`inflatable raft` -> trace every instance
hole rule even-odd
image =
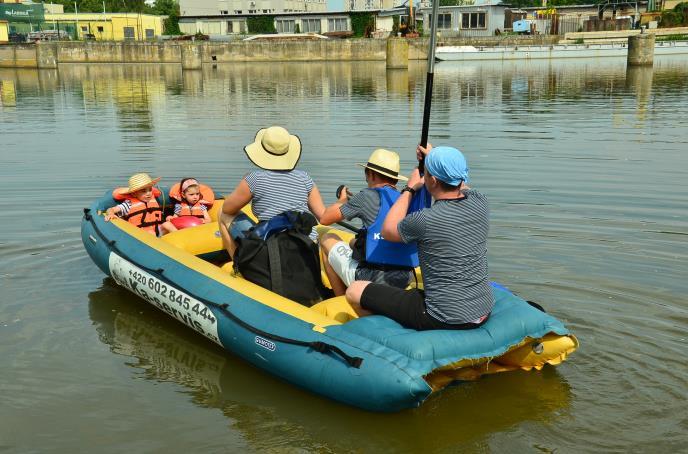
[[[417,331],[405,328],[383,316],[357,317],[343,297],[330,298],[309,308],[256,285],[233,273],[230,264],[221,264],[222,244],[215,222],[185,229],[158,238],[118,218],[105,223],[103,213],[117,202],[107,193],[85,210],[81,229],[84,246],[96,265],[118,284],[219,345],[253,364],[294,384],[329,398],[368,410],[390,412],[415,407],[453,382],[478,379],[482,375],[519,369],[528,370],[559,364],[578,347],[578,341],[559,321],[497,284],[493,284],[495,305],[490,319],[481,328],[465,331]],[[210,210],[211,218],[216,219],[221,200]]]

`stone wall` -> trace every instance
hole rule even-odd
[[[241,62],[280,61],[386,61],[386,40],[368,39],[343,40],[295,41],[291,40],[271,41],[192,42],[69,42],[8,45],[0,46],[0,67],[19,67],[52,68],[64,63],[179,63],[186,69],[200,69],[202,64]],[[461,45],[490,46],[510,44],[546,44],[554,38],[536,37],[519,37],[506,39],[501,37],[445,38],[437,45]],[[427,54],[428,38],[409,39],[409,60],[426,60]]]

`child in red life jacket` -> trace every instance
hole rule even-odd
[[[168,217],[161,227],[163,234],[178,230],[178,227],[173,224],[172,220],[184,216],[192,216],[200,219],[203,224],[211,222],[211,218],[208,212],[208,207],[213,205],[214,199],[212,194],[205,194],[209,192],[212,193],[207,187],[203,186],[194,178],[183,178],[179,184],[173,186],[170,191],[170,197],[176,201],[174,208],[174,214]]]
[[[152,179],[147,173],[139,173],[129,177],[129,186],[126,188],[118,188],[113,191],[113,198],[121,203],[106,210],[105,221],[108,221],[115,217],[119,217],[140,228],[154,235],[158,234],[158,227],[162,222],[162,210],[156,198],[162,193],[157,189],[153,187],[161,178]]]

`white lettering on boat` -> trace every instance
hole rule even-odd
[[[276,349],[276,344],[273,342],[258,336],[256,336],[255,339],[255,343],[260,346],[270,351],[275,351]]]
[[[109,257],[109,267],[112,278],[119,284],[171,316],[218,344],[222,346],[217,333],[217,320],[208,306],[185,293],[181,290],[166,283],[112,252]]]

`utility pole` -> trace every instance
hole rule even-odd
[[[75,24],[76,32],[76,39],[79,40],[79,30],[78,13],[78,9],[77,4],[75,1],[74,3],[76,18],[76,26]]]

